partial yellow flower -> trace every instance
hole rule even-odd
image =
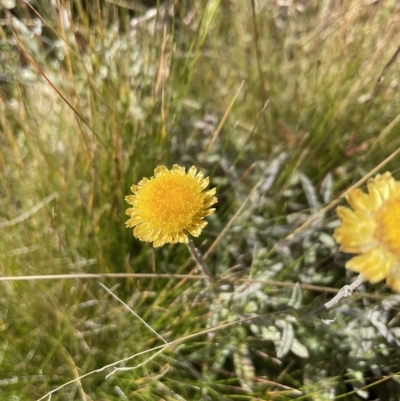
[[[216,188],[204,191],[209,183],[209,177],[205,178],[201,172],[196,175],[197,169],[194,165],[186,173],[185,168],[175,164],[170,171],[164,166],[157,167],[154,171],[154,176],[149,179],[143,178],[137,185],[133,185],[131,189],[134,195],[128,195],[125,199],[132,207],[127,209],[126,213],[130,218],[126,223],[126,227],[135,227],[133,233],[135,237],[142,241],[153,242],[153,247],[158,247],[168,243],[188,243],[188,233],[196,237],[200,235],[201,231],[208,224],[203,217],[213,214],[215,209],[210,207],[218,201],[215,196]]]
[[[340,250],[350,253],[359,254],[347,262],[346,268],[362,274],[364,278],[373,283],[386,278],[386,284],[396,291],[400,291],[400,183],[395,180],[388,171],[382,175],[378,175],[368,182],[368,194],[359,189],[353,189],[345,196],[352,209],[338,206],[337,213],[343,224],[335,230],[334,237],[340,245]]]

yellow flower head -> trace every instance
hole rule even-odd
[[[188,243],[187,233],[197,237],[208,223],[204,221],[204,217],[212,214],[216,210],[211,207],[218,199],[214,196],[216,188],[203,192],[209,183],[209,178],[204,178],[202,173],[196,174],[197,168],[193,165],[186,174],[185,168],[175,164],[170,171],[164,166],[157,167],[154,171],[154,176],[149,179],[143,178],[138,184],[130,187],[134,195],[126,196],[125,200],[132,206],[125,211],[130,218],[126,223],[126,227],[135,227],[133,233],[135,237],[142,241],[153,242],[153,247],[158,247],[168,243]]]
[[[368,183],[368,194],[359,189],[354,189],[349,191],[346,198],[352,209],[338,206],[337,213],[343,224],[335,230],[334,237],[340,245],[340,250],[350,253],[359,254],[347,262],[346,268],[361,273],[364,278],[374,283],[386,278],[386,284],[396,291],[400,291],[400,182],[395,181],[389,172],[382,175],[378,175]]]

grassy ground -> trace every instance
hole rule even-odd
[[[224,0],[166,2],[150,8],[135,2],[51,2],[38,0],[0,7],[0,203],[0,272],[3,277],[68,274],[69,278],[0,282],[0,398],[6,400],[291,400],[398,400],[400,395],[399,316],[400,297],[380,283],[363,285],[355,295],[321,317],[335,320],[331,325],[314,316],[307,318],[303,309],[318,306],[356,276],[343,268],[347,257],[339,252],[331,235],[338,221],[333,208],[320,216],[313,224],[285,241],[287,237],[400,147],[398,122],[399,98],[399,8],[395,0],[334,2],[310,0],[281,2]],[[197,165],[217,188],[218,207],[196,245],[215,274],[224,277],[211,287],[201,278],[185,244],[155,248],[134,238],[126,226],[124,197],[142,177],[150,177],[156,165]],[[131,277],[82,278],[78,274],[127,274]],[[380,171],[397,171],[399,157],[388,162]],[[299,310],[284,314],[272,314],[289,305]],[[127,305],[153,329],[149,328],[127,309]],[[101,283],[128,305],[120,304]],[[136,369],[113,371],[109,365]],[[263,316],[241,322],[257,313]],[[154,274],[175,275],[165,279]]]

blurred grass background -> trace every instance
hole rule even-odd
[[[338,221],[332,210],[287,242],[286,237],[400,147],[399,98],[400,7],[395,0],[342,2],[309,0],[269,1],[210,0],[142,1],[1,0],[0,5],[0,272],[2,276],[97,273],[142,273],[197,274],[188,249],[182,244],[154,248],[133,238],[131,229],[125,229],[125,197],[141,178],[151,176],[156,165],[197,165],[217,188],[217,212],[208,219],[209,225],[195,242],[215,274],[227,279],[217,282],[213,291],[201,280],[170,278],[122,278],[3,281],[0,293],[0,399],[5,400],[175,400],[398,400],[400,395],[399,312],[400,296],[386,289],[383,283],[362,286],[356,294],[322,317],[336,320],[328,325],[317,317],[305,318],[301,308],[313,308],[355,277],[343,268],[347,256],[339,253],[331,235]],[[168,342],[256,314],[265,316],[182,341],[133,370],[119,371],[106,379],[112,368],[81,378],[45,397],[48,392],[90,372],[164,343],[99,285],[100,280]],[[267,315],[289,305],[300,310],[291,314]],[[134,367],[144,362],[151,353],[121,364]],[[396,174],[398,157],[383,168]]]

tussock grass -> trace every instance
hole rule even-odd
[[[193,1],[165,2],[150,6],[117,2],[45,2],[40,0],[0,9],[0,234],[0,274],[7,277],[71,273],[72,279],[1,281],[0,308],[0,399],[36,400],[72,380],[76,380],[52,393],[51,400],[203,400],[300,399],[315,400],[398,399],[398,297],[380,284],[368,285],[322,318],[336,320],[328,325],[316,318],[306,318],[304,313],[324,303],[318,296],[333,292],[352,280],[331,236],[336,220],[333,211],[324,214],[308,227],[285,241],[295,230],[399,148],[398,9],[397,2],[343,2],[295,1],[291,2]],[[210,288],[203,279],[147,277],[78,278],[79,274],[155,273],[197,275],[194,262],[184,244],[155,249],[134,239],[124,224],[125,196],[142,177],[151,176],[158,163],[171,167],[173,163],[200,168],[218,189],[219,207],[196,244],[217,276],[224,277]],[[98,285],[100,280],[167,342],[178,341],[149,360],[165,343]],[[88,374],[136,354],[137,358],[121,363],[138,369],[119,371],[107,378],[112,368]],[[398,156],[384,166],[396,174]],[[285,314],[272,314],[289,305],[295,309]],[[264,316],[236,323],[255,314]]]

